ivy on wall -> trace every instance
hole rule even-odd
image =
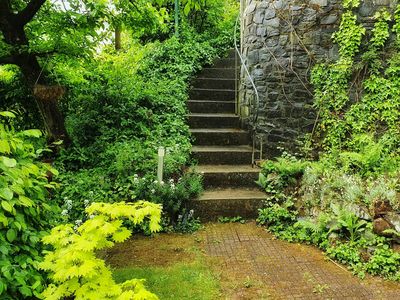
[[[375,21],[373,29],[369,32],[360,24],[354,11],[360,4],[360,0],[345,0],[343,3],[344,11],[338,31],[332,37],[339,47],[339,58],[336,62],[319,64],[314,67],[311,77],[311,81],[314,86],[314,105],[318,112],[318,119],[313,138],[319,148],[329,152],[348,150],[357,150],[360,146],[360,140],[356,137],[367,133],[384,145],[388,154],[398,151],[400,140],[400,57],[399,51],[400,23],[400,10],[398,6],[393,15],[384,9],[378,11],[374,16]],[[394,39],[390,38],[392,32]]]

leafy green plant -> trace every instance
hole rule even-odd
[[[353,243],[362,236],[361,235],[366,229],[367,222],[365,220],[361,220],[353,213],[349,211],[344,207],[339,207],[336,205],[332,205],[331,207],[335,216],[333,219],[336,222],[331,226],[330,231],[338,231],[344,233],[347,237],[351,243]]]
[[[46,253],[44,261],[40,263],[40,268],[50,272],[49,276],[53,283],[49,285],[42,295],[47,299],[62,299],[66,297],[74,297],[74,299],[159,299],[155,295],[146,290],[142,280],[133,279],[117,285],[113,279],[111,271],[106,266],[104,260],[96,258],[96,251],[113,246],[115,242],[122,242],[131,236],[131,232],[123,226],[123,218],[137,225],[143,223],[145,218],[149,218],[149,228],[152,233],[160,230],[161,206],[156,204],[143,201],[139,201],[129,204],[123,202],[111,204],[101,203],[94,203],[85,209],[90,217],[78,227],[73,224],[60,225],[52,229],[50,234],[43,238],[43,242],[51,246],[55,249]]]
[[[220,216],[219,218],[218,216],[218,222],[223,223],[239,223],[243,224],[247,221],[240,216],[232,217],[224,217]]]
[[[38,270],[38,263],[41,259],[41,250],[43,246],[40,240],[51,227],[58,209],[49,199],[50,192],[58,185],[49,180],[49,176],[59,174],[56,170],[49,165],[41,162],[38,159],[42,150],[35,148],[34,144],[40,137],[42,133],[38,130],[32,130],[16,131],[9,123],[10,118],[16,118],[12,112],[0,112],[0,242],[0,299],[21,299],[33,297],[39,297],[45,283],[46,278],[44,274]]]

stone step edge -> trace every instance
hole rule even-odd
[[[204,88],[192,88],[191,91],[204,91],[221,92],[235,92],[235,90],[233,89],[214,89],[210,88],[212,89]]]
[[[246,165],[217,165],[209,164],[207,165],[199,165],[189,168],[190,173],[191,172],[195,172],[203,174],[208,173],[208,174],[225,173],[260,173],[262,169],[258,167],[253,167]]]

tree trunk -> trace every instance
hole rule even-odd
[[[16,63],[20,68],[22,73],[33,93],[50,140],[51,141],[64,140],[64,145],[68,145],[70,141],[68,137],[64,122],[64,118],[60,110],[59,111],[58,101],[64,93],[64,89],[61,87],[48,84],[48,80],[46,80],[46,75],[38,63],[37,57],[27,54],[20,54],[16,59]],[[37,88],[39,85],[40,89]]]
[[[115,28],[115,50],[117,51],[121,50],[122,47],[121,42],[121,27],[120,25],[116,25]]]
[[[29,48],[29,43],[24,28],[24,23],[19,22],[23,16],[20,17],[4,10],[4,7],[0,7],[4,11],[0,10],[0,29],[3,34],[5,42],[15,48],[10,55],[10,61],[19,67],[27,83],[32,90],[51,141],[62,139],[66,145],[69,141],[64,123],[64,119],[58,107],[58,100],[63,93],[36,93],[35,87],[38,83],[42,88],[42,92],[48,87],[50,90],[54,91],[54,86],[50,85],[45,73],[42,69],[38,61],[38,56],[25,50]],[[36,3],[44,3],[44,0],[37,0]]]

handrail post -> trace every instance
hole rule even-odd
[[[249,102],[250,112],[253,114],[251,123],[252,133],[251,132],[252,139],[252,165],[254,168],[255,162],[255,153],[256,141],[255,141],[257,133],[257,126],[259,110],[259,104],[260,100],[259,96],[258,91],[248,69],[244,60],[237,44],[237,39],[236,35],[239,21],[242,15],[241,10],[238,15],[235,23],[234,32],[234,45],[236,53],[240,59],[241,67],[243,66],[244,74],[249,78],[250,82],[255,94],[255,105],[253,105],[252,101]],[[241,115],[241,110],[239,107],[238,111]],[[243,46],[243,41],[241,44],[241,50]],[[239,104],[239,96],[237,101]],[[237,78],[237,73],[234,77]],[[242,13],[245,15],[245,12]],[[241,39],[242,41],[242,36]]]

